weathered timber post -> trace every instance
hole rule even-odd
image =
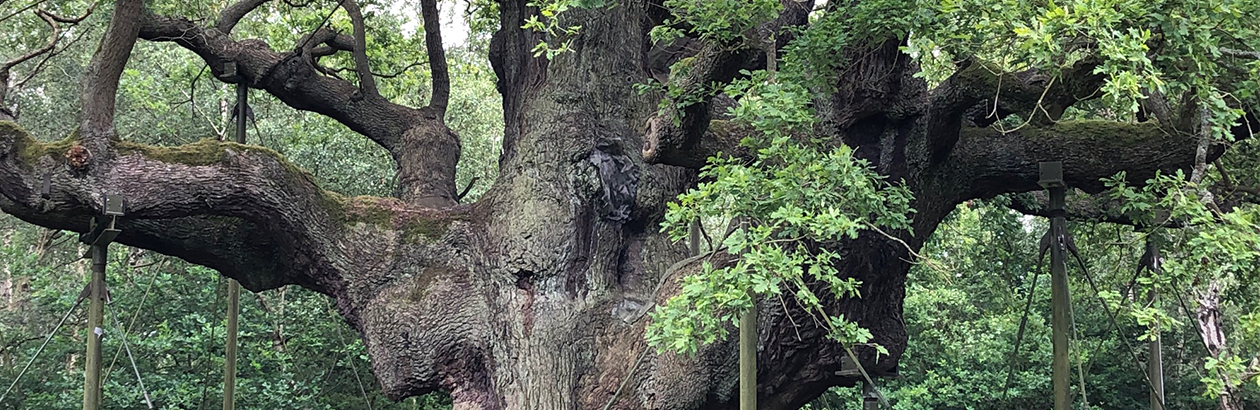
[[[122,215],[122,197],[115,195],[107,195],[104,216],[93,218],[90,223],[90,230],[80,236],[80,241],[89,245],[89,253],[83,257],[92,259],[91,276],[88,287],[89,304],[87,330],[87,347],[85,365],[85,376],[83,410],[99,410],[101,402],[101,366],[102,362],[101,343],[104,335],[103,320],[104,305],[107,293],[105,286],[106,265],[108,258],[108,246],[120,232],[116,227],[117,217]]]
[[[757,331],[757,320],[756,301],[754,296],[753,307],[743,314],[740,320],[739,356],[740,378],[740,410],[756,410],[757,392],[757,382],[756,377],[757,365],[756,361]]]
[[[239,282],[229,278],[228,288],[227,337],[225,350],[223,410],[234,410],[234,399],[238,345],[238,323],[240,288]],[[236,66],[234,62],[228,62],[225,68],[225,77],[229,77],[237,81],[237,99],[233,115],[235,119],[235,138],[237,143],[244,144],[246,137],[246,118],[249,112],[247,103],[248,89],[243,77],[236,72]]]
[[[1070,367],[1068,351],[1069,313],[1070,298],[1066,270],[1064,241],[1066,237],[1066,225],[1064,209],[1066,186],[1063,180],[1062,162],[1040,162],[1040,185],[1049,190],[1051,219],[1050,224],[1050,236],[1052,311],[1052,339],[1053,353],[1052,370],[1054,410],[1070,410],[1071,400],[1069,389],[1070,383]]]
[[[1162,363],[1162,344],[1159,325],[1156,321],[1154,334],[1149,343],[1148,374],[1151,384],[1150,401],[1152,410],[1164,410],[1164,393]],[[1146,267],[1152,275],[1159,275],[1162,263],[1157,242],[1152,238],[1148,236],[1146,243],[1146,254],[1149,259],[1146,263]],[[1152,289],[1149,295],[1150,305],[1155,306],[1159,301],[1158,289]]]

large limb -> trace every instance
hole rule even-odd
[[[701,40],[681,39],[687,46],[675,56],[651,63],[668,65],[685,57],[665,80],[675,94],[682,96],[683,101],[669,101],[669,107],[649,118],[642,153],[648,163],[661,163],[696,168],[703,166],[707,157],[717,150],[737,145],[725,140],[713,141],[726,133],[708,133],[711,119],[721,114],[725,107],[715,107],[714,101],[717,91],[712,88],[714,84],[726,84],[739,75],[739,71],[763,62],[757,59],[765,53],[753,44],[725,44]],[[775,38],[775,50],[779,50],[791,37],[785,29],[807,23],[808,15],[814,5],[812,1],[782,0],[783,10],[779,17],[758,27],[755,41],[768,43],[767,38]],[[647,67],[651,70],[662,71],[663,67]],[[692,54],[688,53],[689,46],[698,49]]]
[[[255,40],[234,41],[226,34],[216,29],[202,27],[184,18],[173,18],[146,13],[141,20],[140,37],[147,40],[173,42],[199,55],[216,74],[221,74],[226,62],[235,62],[237,70],[249,87],[264,89],[291,107],[323,114],[366,136],[388,150],[394,150],[403,133],[420,118],[418,111],[365,92],[350,82],[337,78],[320,75],[313,63],[301,50],[286,52],[273,51],[266,43]],[[333,35],[329,44],[341,44],[347,39]]]
[[[1045,126],[1059,120],[1065,110],[1076,102],[1101,96],[1098,91],[1105,79],[1101,74],[1093,73],[1098,61],[1092,58],[1083,60],[1053,76],[1033,69],[1010,73],[983,61],[965,60],[956,72],[930,92],[930,104],[929,147],[936,161],[943,160],[958,141],[959,132],[965,124],[984,127],[1012,114],[1024,116],[1032,125]]]
[[[438,117],[444,116],[448,104],[450,92],[450,80],[440,28],[439,10],[437,6],[437,0],[421,0],[421,6],[426,45],[431,74],[432,95],[428,106],[437,112]]]
[[[354,35],[354,44],[352,55],[359,78],[360,88],[364,94],[374,97],[379,98],[380,96],[376,86],[375,79],[371,72],[368,58],[366,52],[366,31],[364,19],[360,8],[355,0],[343,0],[340,3],[350,16],[352,23]]]
[[[219,270],[255,291],[298,282],[327,293],[339,286],[335,277],[321,277],[318,272],[329,272],[336,250],[330,238],[336,238],[341,227],[336,221],[342,213],[342,198],[318,188],[311,179],[270,150],[224,142],[206,141],[179,148],[151,147],[116,141],[108,144],[113,161],[80,166],[65,157],[83,141],[70,139],[54,143],[39,143],[13,124],[0,122],[0,210],[41,226],[83,232],[87,230],[88,217],[101,214],[106,193],[123,196],[125,216],[121,221],[120,243],[152,249]],[[85,177],[84,167],[98,167],[94,177]]]
[[[975,198],[987,198],[1002,194],[1040,190],[1038,163],[1046,161],[1063,161],[1066,185],[1091,193],[1101,192],[1105,188],[1100,180],[1125,170],[1129,182],[1140,184],[1154,176],[1157,171],[1170,172],[1180,169],[1187,170],[1195,164],[1196,136],[1163,129],[1156,123],[1125,123],[1097,120],[1063,121],[1048,127],[1026,127],[1006,133],[990,128],[964,127],[959,134],[957,145],[940,169],[940,177],[954,180],[959,201]]]
[[[694,101],[669,101],[668,107],[649,119],[642,152],[644,159],[650,163],[660,163],[697,168],[703,166],[711,149],[704,149],[710,143],[705,141],[711,118],[712,84],[729,82],[756,54],[754,50],[743,48],[731,50],[728,46],[702,42],[701,49],[684,64],[687,68],[679,70],[669,78],[669,87],[678,89],[680,95],[698,99]],[[718,137],[710,133],[708,137]]]
[[[456,204],[455,169],[460,153],[459,138],[443,123],[449,91],[449,79],[436,18],[436,2],[426,5],[429,59],[434,73],[434,97],[429,107],[415,109],[393,103],[379,95],[366,53],[365,24],[360,8],[355,1],[343,0],[339,4],[351,16],[355,36],[345,36],[322,27],[299,40],[296,50],[282,53],[274,51],[265,43],[257,40],[235,41],[218,29],[201,27],[185,19],[159,16],[149,13],[144,16],[140,37],[154,41],[172,41],[198,54],[219,75],[227,62],[234,62],[242,81],[251,87],[264,89],[292,107],[323,114],[366,136],[390,152],[397,165],[399,176],[399,197],[411,204],[433,207],[444,207]],[[317,57],[350,50],[359,79],[359,87],[338,77],[323,75],[332,72],[318,65]]]
[[[227,7],[220,12],[219,20],[216,24],[216,29],[225,34],[229,34],[242,18],[263,4],[271,0],[242,0]]]
[[[997,195],[1041,190],[1037,163],[1047,161],[1063,161],[1066,185],[1093,195],[1106,190],[1101,180],[1124,170],[1128,184],[1140,185],[1160,172],[1167,174],[1180,170],[1188,173],[1200,161],[1212,162],[1224,152],[1224,146],[1212,145],[1200,159],[1199,136],[1166,127],[1157,122],[1129,123],[1100,120],[1061,121],[1046,127],[1025,127],[1007,133],[992,128],[967,127],[960,129],[957,145],[946,160],[936,170],[935,180],[952,181],[957,196],[953,203],[975,198],[989,198]],[[1250,138],[1250,130],[1259,125],[1256,116],[1249,114],[1231,129],[1237,139]]]
[[[143,0],[118,0],[109,26],[83,76],[82,109],[80,130],[92,152],[102,155],[103,141],[114,136],[113,116],[119,80],[136,40],[140,28],[139,19],[144,10]]]

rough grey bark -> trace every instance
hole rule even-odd
[[[96,154],[103,154],[104,145],[99,142],[115,136],[113,120],[119,78],[122,73],[135,42],[140,28],[139,18],[144,7],[144,0],[117,0],[109,27],[83,76],[82,107],[80,127],[79,131],[90,145],[89,152]]]
[[[395,156],[403,185],[397,198],[349,198],[325,191],[271,150],[220,141],[167,149],[111,140],[106,161],[90,164],[87,174],[66,157],[75,142],[38,143],[10,122],[0,122],[0,210],[49,228],[85,231],[87,216],[101,211],[105,192],[125,195],[127,212],[118,241],[214,268],[255,291],[295,283],[335,297],[339,311],[363,335],[378,378],[389,397],[400,398],[440,389],[450,391],[457,409],[604,409],[658,409],[733,408],[737,375],[734,339],[705,347],[694,357],[649,352],[643,337],[646,310],[675,293],[678,279],[698,267],[684,262],[689,250],[658,233],[666,202],[697,182],[695,168],[706,138],[729,138],[739,127],[650,128],[660,95],[641,95],[632,87],[655,74],[646,32],[663,17],[659,1],[624,1],[611,8],[569,10],[562,18],[583,25],[569,52],[549,61],[532,56],[540,35],[520,28],[532,12],[524,0],[500,1],[502,28],[492,39],[490,57],[503,99],[506,127],[499,179],[477,203],[455,205],[453,179],[459,144],[443,123],[439,100],[420,110],[393,104],[342,80],[321,75],[315,57],[355,49],[353,37],[317,31],[307,47],[281,53],[256,40],[233,41],[223,29],[145,13],[139,35],[151,41],[173,41],[203,58],[217,74],[226,61],[235,61],[248,86],[263,89],[294,107],[325,114],[370,137]],[[869,234],[843,244],[840,272],[863,282],[862,298],[827,301],[830,310],[866,326],[891,355],[876,361],[872,348],[857,348],[860,362],[876,376],[892,371],[907,344],[901,309],[910,257],[957,202],[1037,189],[1036,161],[1066,158],[1071,184],[1096,191],[1098,179],[1125,169],[1134,178],[1193,165],[1195,150],[1182,133],[1161,131],[1148,124],[1058,123],[1001,135],[963,120],[976,95],[994,95],[993,82],[961,72],[947,86],[930,91],[894,39],[848,51],[865,69],[838,73],[839,92],[819,104],[819,134],[853,146],[883,174],[903,181],[916,193],[914,234],[893,232],[901,242]],[[759,402],[764,409],[795,409],[831,386],[857,382],[836,375],[844,352],[799,312],[769,302],[759,311]],[[1012,90],[1012,94],[1039,92],[1034,81]],[[726,64],[757,65],[754,61],[713,56]],[[49,193],[39,192],[45,174],[52,180]]]

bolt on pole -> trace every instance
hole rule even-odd
[[[1052,371],[1054,410],[1070,410],[1071,404],[1070,387],[1070,366],[1068,350],[1068,334],[1070,330],[1069,315],[1070,294],[1066,273],[1065,251],[1063,241],[1066,234],[1066,223],[1064,210],[1066,187],[1063,179],[1062,162],[1039,162],[1040,174],[1040,185],[1049,190],[1050,202],[1049,210],[1052,216],[1050,222],[1051,258],[1052,326],[1052,348],[1053,352]]]

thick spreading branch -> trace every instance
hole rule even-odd
[[[944,159],[957,141],[957,132],[966,124],[982,127],[990,125],[1010,115],[1020,115],[1033,125],[1044,126],[1059,120],[1066,109],[1079,101],[1100,97],[1099,91],[1105,80],[1104,76],[1093,72],[1098,63],[1095,59],[1085,59],[1055,75],[1048,75],[1035,69],[1012,73],[1008,73],[993,65],[973,60],[965,60],[958,70],[931,92],[930,148],[936,160]]]
[[[232,30],[246,15],[270,0],[242,0],[227,7],[221,11],[216,27],[221,32],[229,35]]]
[[[207,29],[183,18],[172,18],[146,13],[142,19],[140,37],[149,41],[173,42],[199,55],[216,74],[221,74],[226,62],[235,62],[239,73],[250,87],[263,89],[292,107],[325,115],[368,137],[386,149],[393,151],[404,132],[421,118],[418,110],[392,103],[382,98],[364,98],[360,89],[350,82],[338,78],[321,75],[307,55],[301,50],[278,52],[273,50],[265,43],[255,40],[235,41],[216,29]],[[309,42],[315,44],[327,44],[336,48],[343,48],[348,38],[334,34],[322,42]],[[317,47],[311,50],[312,54],[321,49]]]
[[[431,73],[432,95],[428,106],[432,109],[438,111],[438,117],[444,116],[449,101],[450,89],[450,81],[444,46],[442,42],[440,21],[437,0],[421,0],[421,8],[425,37],[426,47]]]
[[[366,51],[366,32],[364,19],[361,11],[356,1],[352,0],[342,0],[341,4],[350,16],[352,21],[354,36],[354,47],[352,53],[359,79],[360,88],[364,94],[379,98],[379,93],[377,89],[374,76],[371,74],[370,65]]]
[[[263,89],[292,107],[325,115],[368,137],[389,151],[399,168],[399,197],[411,204],[442,207],[455,204],[454,178],[460,150],[458,137],[445,126],[442,115],[431,108],[416,109],[392,103],[379,95],[366,56],[365,29],[361,11],[357,4],[349,0],[339,3],[350,14],[355,26],[355,36],[345,36],[323,27],[300,39],[295,51],[275,52],[264,42],[254,39],[235,41],[217,29],[202,27],[186,19],[165,17],[147,13],[142,20],[141,37],[153,41],[170,41],[198,54],[216,74],[221,77],[228,62],[235,63],[237,79],[251,87]],[[317,57],[351,49],[359,77],[360,87],[336,76],[334,70],[319,66]],[[432,55],[432,59],[445,60]]]
[[[722,45],[698,42],[701,48],[686,64],[687,68],[669,77],[670,86],[681,90],[681,95],[696,97],[696,102],[670,101],[670,106],[648,120],[642,153],[648,163],[661,163],[699,168],[708,154],[704,140],[710,121],[715,115],[711,102],[713,96],[712,83],[728,83],[757,55],[756,50],[745,48],[732,50]]]
[[[704,142],[708,130],[710,121],[715,117],[713,99],[717,94],[713,84],[725,84],[737,77],[741,69],[748,69],[759,63],[763,65],[762,45],[754,44],[734,45],[683,38],[677,44],[663,45],[648,56],[648,71],[652,74],[662,73],[676,61],[686,58],[683,69],[672,71],[665,84],[683,97],[686,101],[669,101],[670,106],[648,119],[642,152],[646,162],[695,167],[702,166],[709,150],[715,145],[726,145],[721,142],[715,144]],[[754,32],[762,38],[744,43],[758,42],[765,43],[772,36],[776,45],[773,49],[781,49],[792,37],[787,29],[808,23],[808,14],[813,8],[813,1],[782,0],[783,10],[779,17],[758,27]],[[667,56],[652,55],[665,51]]]
[[[100,141],[114,136],[114,119],[116,96],[120,77],[129,58],[140,28],[140,17],[144,10],[144,0],[118,0],[109,26],[84,75],[82,101],[82,114],[80,131],[90,145],[90,149],[98,154],[103,153]]]
[[[1102,192],[1105,188],[1100,180],[1125,170],[1128,182],[1140,185],[1160,171],[1167,173],[1180,169],[1189,170],[1195,163],[1197,140],[1195,136],[1168,130],[1155,123],[1120,123],[1111,121],[1089,120],[1060,122],[1047,127],[1025,127],[1013,132],[1003,133],[995,129],[970,127],[962,129],[956,146],[936,177],[956,184],[957,202],[974,198],[987,198],[1002,194],[1035,191],[1040,189],[1038,163],[1046,161],[1063,161],[1066,185],[1091,193]],[[1213,160],[1224,151],[1221,147],[1214,147],[1209,156]]]
[[[337,252],[335,243],[326,238],[337,238],[342,227],[336,222],[342,204],[340,197],[319,189],[310,177],[288,164],[273,151],[249,146],[208,140],[178,148],[154,147],[119,141],[107,142],[111,161],[80,165],[67,157],[83,140],[69,139],[54,143],[39,143],[10,122],[0,122],[0,210],[40,226],[82,232],[87,231],[89,216],[102,214],[105,193],[121,195],[125,203],[120,243],[154,250],[210,267],[240,280],[248,289],[260,290],[297,282],[328,293],[335,291],[336,277],[324,276],[333,268],[325,258]],[[84,167],[99,167],[98,178],[83,178]]]

